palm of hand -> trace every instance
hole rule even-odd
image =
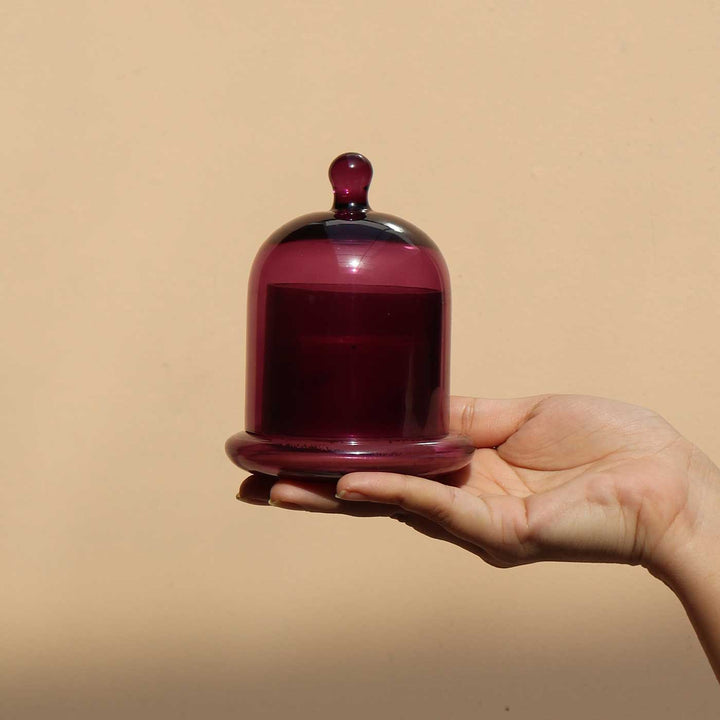
[[[275,481],[253,476],[240,488],[239,499],[310,511],[338,513],[359,516],[391,516],[425,534],[463,547],[497,566],[509,566],[542,560],[615,561],[650,565],[672,527],[694,522],[688,487],[688,470],[695,448],[659,416],[647,409],[594,397],[554,396],[498,401],[453,398],[450,416],[451,431],[469,436],[477,448],[469,466],[438,481],[385,473],[355,473],[340,479],[337,489],[326,483]]]
[[[497,566],[509,566],[541,559],[646,562],[687,502],[687,467],[692,453],[690,444],[660,417],[646,409],[596,398],[568,396],[552,396],[540,401],[511,435],[496,448],[478,448],[469,466],[446,480],[455,488],[453,506],[463,505],[478,518],[474,533],[472,522],[456,524],[440,509],[440,517],[407,522],[422,532],[461,544]]]

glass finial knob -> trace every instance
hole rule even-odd
[[[333,209],[339,218],[348,219],[363,215],[369,208],[367,195],[373,172],[372,165],[363,155],[356,153],[345,153],[334,160],[329,169],[329,176],[334,192],[334,202]]]

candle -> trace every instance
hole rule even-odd
[[[262,434],[316,438],[363,437],[390,438],[434,438],[445,434],[439,391],[442,385],[440,352],[442,347],[442,293],[432,289],[366,285],[288,284],[269,284],[267,291],[262,408],[260,430]]]

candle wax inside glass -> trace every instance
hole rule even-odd
[[[440,291],[422,288],[359,285],[290,284],[268,284],[266,307],[261,432],[268,435],[325,438],[371,437],[380,438],[438,438],[446,432],[438,404],[442,402],[442,368],[441,364],[443,297]]]

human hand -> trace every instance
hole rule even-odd
[[[431,537],[448,541],[471,551],[495,566],[506,567],[543,560],[562,560],[640,563],[661,575],[672,565],[674,554],[707,520],[707,499],[712,497],[714,507],[720,506],[714,465],[660,416],[647,409],[604,399],[581,396],[545,396],[513,400],[451,399],[451,431],[469,436],[477,448],[469,466],[438,481],[388,473],[353,473],[342,478],[337,484],[274,480],[253,476],[244,481],[237,498],[246,501],[317,512],[390,516]]]

